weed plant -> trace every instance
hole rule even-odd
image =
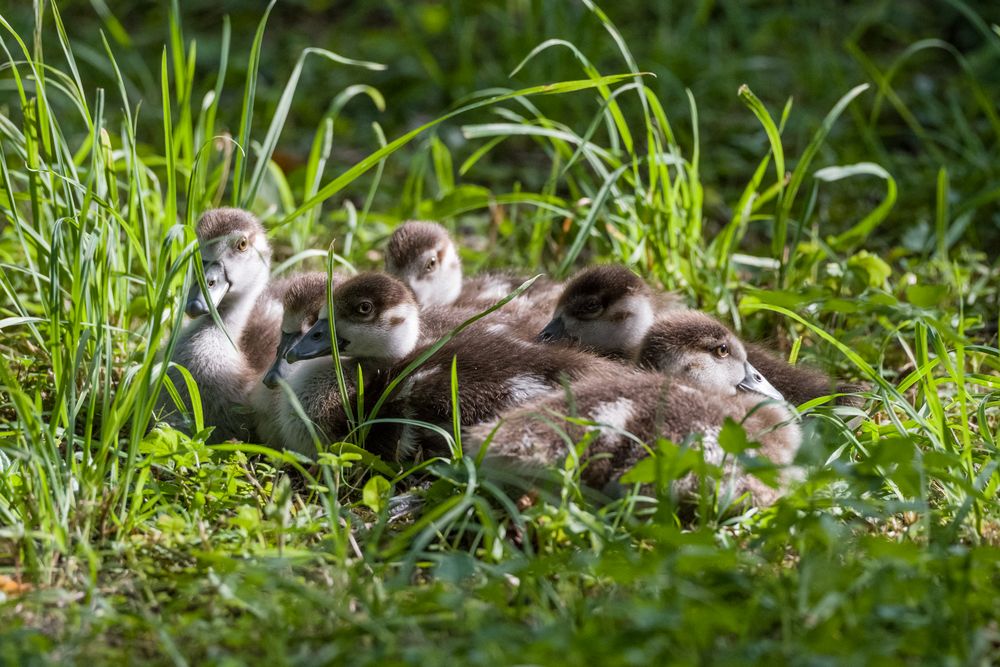
[[[58,3],[35,3],[32,24],[0,19],[0,352],[0,663],[51,664],[130,661],[171,664],[326,663],[597,664],[709,663],[990,664],[1000,645],[1000,545],[996,252],[969,241],[988,237],[1000,185],[990,160],[1000,139],[995,93],[976,74],[1000,58],[1000,33],[970,6],[951,0],[985,46],[972,63],[944,40],[919,40],[881,71],[849,35],[846,51],[864,66],[870,80],[847,82],[792,152],[784,136],[801,103],[765,103],[748,85],[732,91],[731,103],[756,124],[757,152],[733,201],[709,203],[697,94],[667,105],[611,12],[584,0],[575,16],[618,57],[611,69],[589,58],[587,44],[539,34],[514,63],[515,88],[505,76],[400,132],[354,126],[350,142],[367,150],[342,169],[335,155],[347,108],[392,108],[393,95],[370,84],[385,65],[313,46],[285,62],[284,85],[264,90],[259,70],[274,2],[267,7],[233,77],[239,34],[224,20],[210,50],[184,35],[180,3],[173,0],[157,62],[140,61],[123,44],[121,23],[95,2],[111,40],[78,45]],[[467,267],[512,263],[563,278],[588,261],[621,261],[755,339],[766,333],[789,357],[868,384],[865,409],[807,403],[802,483],[772,508],[746,511],[716,491],[721,473],[685,443],[653,442],[654,463],[629,477],[617,498],[594,498],[572,456],[537,497],[483,474],[476,457],[450,456],[403,469],[350,443],[324,443],[315,462],[250,443],[205,444],[204,439],[153,427],[152,409],[183,320],[182,296],[201,275],[193,226],[201,210],[218,205],[244,206],[262,216],[282,259],[275,273],[319,266],[369,267],[392,226],[411,216],[441,220],[461,235]],[[900,206],[900,159],[882,140],[889,106],[920,147],[918,169],[933,161],[932,225],[914,229],[898,247],[878,240]],[[968,87],[962,99],[947,94],[930,116],[960,119],[947,136],[926,132],[928,114],[909,109],[894,82],[908,60],[931,48],[952,54]],[[302,107],[321,108],[301,164],[282,166],[283,130]],[[665,482],[693,470],[702,476],[702,497],[693,516],[680,516]],[[864,149],[849,163],[831,162],[830,134],[847,123]],[[512,154],[540,166],[538,178],[501,180]],[[351,81],[338,90],[302,87],[330,70]],[[655,498],[642,495],[652,467],[662,474]],[[573,76],[548,79],[545,64],[554,61]],[[957,173],[941,147],[967,155]],[[216,69],[209,80],[195,74],[206,58]],[[88,74],[98,67],[112,86],[95,85]],[[416,509],[410,481],[424,479]]]

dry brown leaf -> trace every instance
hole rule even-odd
[[[21,583],[5,575],[0,575],[0,593],[9,596],[18,596],[31,590],[32,586],[28,584]]]

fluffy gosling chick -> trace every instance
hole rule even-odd
[[[553,310],[551,319],[538,335],[538,340],[542,342],[572,341],[601,355],[619,358],[633,358],[650,328],[663,311],[682,308],[680,300],[673,294],[657,294],[637,275],[622,265],[611,264],[591,267],[580,272],[568,282]]]
[[[559,386],[562,380],[578,378],[595,367],[610,363],[577,350],[542,346],[489,328],[488,319],[470,327],[444,345],[396,388],[382,416],[404,417],[448,428],[452,425],[451,376],[452,359],[457,358],[458,402],[462,425],[471,425],[495,416],[503,409],[521,403]],[[385,274],[363,274],[344,283],[333,295],[339,352],[356,360],[366,372],[365,377],[382,375],[385,383],[396,377],[427,348],[428,341],[421,336],[423,314],[412,292],[401,282]],[[374,443],[369,446],[382,455],[405,458],[424,445],[440,451],[443,444],[432,430],[403,427],[398,450],[393,442]],[[290,351],[289,360],[308,359],[331,353],[329,321],[321,318],[315,327]],[[366,397],[373,394],[366,385]]]
[[[573,384],[568,392],[556,392],[504,414],[501,419],[471,428],[465,440],[467,450],[473,454],[489,439],[488,458],[528,472],[539,466],[552,466],[569,456],[575,443],[591,438],[581,456],[583,482],[597,489],[606,487],[650,452],[646,445],[661,437],[678,442],[698,434],[706,462],[724,466],[726,484],[723,491],[735,497],[747,493],[752,503],[762,505],[771,503],[781,493],[743,471],[718,445],[719,430],[727,417],[742,423],[750,438],[761,443],[760,453],[777,465],[790,465],[801,442],[801,431],[784,403],[766,402],[780,396],[747,360],[745,351],[739,340],[721,324],[700,313],[689,311],[685,315],[656,323],[639,355],[649,369],[630,372],[600,370]],[[690,475],[676,482],[674,490],[684,499],[697,491],[697,479]],[[586,423],[565,418],[566,414],[582,418]]]
[[[386,271],[410,286],[420,307],[449,305],[453,304],[481,308],[488,307],[514,290],[526,280],[508,272],[491,272],[463,279],[461,262],[453,241],[446,229],[435,222],[408,221],[396,229],[390,238],[386,251]],[[550,308],[561,289],[560,285],[540,278],[522,298]]]
[[[634,360],[647,333],[658,318],[670,318],[683,311],[676,297],[657,294],[640,278],[624,266],[609,265],[587,268],[568,283],[554,310],[551,321],[538,335],[539,341],[550,342],[570,340],[604,355]],[[842,385],[838,387],[825,373],[803,365],[793,366],[759,345],[743,343],[750,361],[795,406],[836,391],[846,393],[860,390],[860,385]],[[853,398],[845,398],[841,403],[858,404]]]
[[[276,331],[278,314],[271,299],[262,298],[268,285],[271,249],[262,226],[253,215],[243,210],[223,208],[207,211],[199,221],[196,228],[208,291],[204,294],[197,283],[192,287],[186,306],[186,313],[193,318],[181,333],[170,361],[185,367],[198,384],[206,426],[215,426],[210,441],[218,442],[233,438],[253,439],[253,422],[247,402],[249,392],[258,379],[259,356],[254,349],[243,349],[242,342]],[[179,412],[165,389],[158,399],[157,409],[165,421],[182,430],[191,432],[190,397],[180,374],[172,369],[168,372],[186,408]],[[225,330],[219,327],[209,313],[208,300],[215,305]]]
[[[261,356],[267,359],[267,365],[261,370],[262,380],[254,386],[249,399],[254,412],[258,438],[262,443],[273,447],[290,449],[308,454],[314,453],[311,438],[304,440],[283,436],[282,421],[291,413],[289,397],[279,386],[279,380],[289,380],[290,366],[284,359],[285,353],[316,321],[326,293],[326,274],[322,272],[311,272],[291,276],[268,288],[278,298],[281,315],[278,335],[262,336],[257,345],[262,349]],[[265,345],[269,345],[266,354],[262,351]]]

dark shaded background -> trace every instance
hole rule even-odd
[[[939,167],[948,170],[956,219],[965,214],[964,240],[995,255],[1000,236],[997,161],[1000,124],[975,101],[970,86],[976,80],[996,110],[1000,78],[1000,37],[991,28],[1000,18],[1000,5],[994,2],[824,1],[809,3],[729,0],[669,3],[620,0],[602,6],[624,37],[640,69],[657,74],[649,84],[660,97],[682,145],[690,152],[692,135],[686,87],[697,101],[709,228],[724,221],[768,145],[759,124],[737,97],[737,87],[746,82],[777,118],[788,97],[795,101],[784,135],[790,168],[823,117],[841,96],[860,82],[874,84],[837,124],[815,166],[875,161],[887,168],[899,182],[899,202],[879,233],[879,243],[904,245],[909,252],[929,251],[933,226],[935,184]],[[572,40],[606,75],[626,69],[610,35],[582,2],[480,1],[464,0],[369,3],[283,0],[276,5],[267,24],[254,129],[261,134],[300,51],[317,45],[350,57],[385,63],[386,72],[369,72],[312,60],[307,66],[275,158],[290,172],[305,160],[316,127],[334,96],[348,84],[374,84],[386,97],[387,109],[381,114],[366,100],[353,100],[337,124],[334,160],[327,175],[357,161],[376,146],[369,124],[377,119],[389,138],[439,115],[471,93],[487,88],[525,86],[585,76],[567,49],[547,50],[511,79],[508,74],[539,43],[552,37]],[[59,4],[88,81],[112,87],[99,32],[105,30],[133,90],[144,99],[142,122],[155,129],[159,123],[159,71],[161,48],[170,39],[167,2],[111,2],[106,13],[97,3],[74,1]],[[236,130],[250,44],[266,3],[183,0],[180,9],[184,39],[197,42],[197,71],[204,84],[195,91],[195,103],[209,89],[218,65],[222,22],[228,14],[234,30],[222,122]],[[548,160],[527,141],[512,141],[467,179],[506,191],[517,181],[529,190],[547,176]],[[861,216],[884,196],[884,184],[865,178],[839,183],[831,216]],[[583,131],[595,108],[571,94],[538,101],[548,115]],[[419,143],[391,160],[375,205],[386,208],[397,202],[408,158],[426,147]],[[889,86],[899,108],[884,99],[876,116],[878,80],[913,46],[933,38],[965,59],[967,70],[944,48],[925,49],[901,63]],[[30,2],[3,10],[16,29],[26,36],[32,23]],[[463,141],[455,123],[438,132],[461,157],[475,148]],[[461,122],[493,118],[487,111]],[[11,83],[0,78],[6,96]]]

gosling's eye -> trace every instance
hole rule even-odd
[[[437,257],[431,257],[426,263],[424,269],[425,273],[429,273],[435,270],[437,266]]]
[[[369,315],[373,312],[374,308],[372,302],[368,301],[362,301],[357,305],[356,310],[359,314],[365,316]]]
[[[240,252],[245,252],[249,247],[249,241],[247,237],[241,237],[236,244],[236,249]]]
[[[580,304],[578,312],[579,312],[581,316],[587,316],[591,317],[595,316],[602,311],[602,306],[599,300],[589,300]]]
[[[726,344],[721,344],[714,349],[714,353],[717,357],[722,358],[729,356],[730,352],[729,346]]]

